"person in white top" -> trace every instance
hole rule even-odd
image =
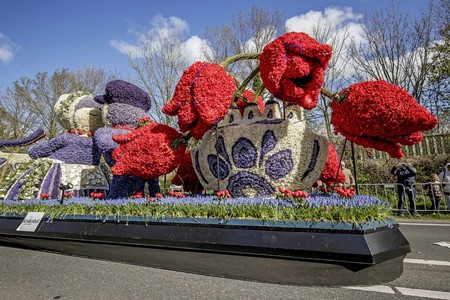
[[[442,184],[443,188],[444,196],[446,200],[447,209],[450,209],[450,163],[447,163],[445,167],[445,170],[440,173],[439,175],[439,179]]]

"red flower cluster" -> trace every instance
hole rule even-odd
[[[192,164],[192,160],[190,152],[186,152],[182,160],[181,164],[177,168],[175,177],[171,180],[172,184],[183,186],[183,190],[190,192],[193,194],[198,194],[203,191],[203,187],[198,179],[198,178]]]
[[[204,133],[215,126],[226,115],[233,100],[234,93],[236,89],[236,81],[226,71],[223,67],[217,64],[201,62],[196,62],[187,69],[183,74],[175,89],[174,95],[171,101],[164,106],[162,110],[165,114],[172,116],[178,116],[178,123],[179,127],[182,132],[191,131],[192,135],[195,139],[201,139]]]
[[[138,128],[126,134],[118,135],[113,136],[113,140],[120,145],[113,151],[113,158],[117,162],[112,168],[113,175],[123,175],[136,176],[145,179],[152,179],[162,175],[167,174],[175,169],[182,161],[186,149],[185,145],[179,145],[175,150],[171,148],[171,142],[175,139],[181,137],[180,133],[174,129],[166,125],[152,123],[150,125]]]
[[[356,193],[355,189],[351,188],[336,187],[335,189],[336,193],[337,193],[343,197],[348,198],[349,198],[353,197]]]
[[[231,195],[228,190],[224,190],[222,191],[218,191],[216,192],[216,196],[221,199],[231,198]]]
[[[292,191],[289,189],[281,187],[279,187],[278,190],[281,195],[277,195],[276,194],[277,198],[288,199],[292,197],[295,199],[296,198],[308,198],[309,196],[309,194],[307,192],[299,190],[293,191]]]
[[[170,196],[178,198],[184,198],[185,196],[186,195],[180,192],[173,191],[169,191],[168,194]]]
[[[63,196],[66,198],[70,198],[74,196],[75,194],[75,192],[73,191],[66,191],[68,192],[64,192]]]
[[[158,200],[159,199],[163,198],[163,195],[160,193],[156,193],[155,196]]]
[[[249,90],[245,90],[242,92],[242,96],[245,97],[245,100],[239,97],[237,98],[236,102],[236,106],[239,110],[242,116],[246,107],[251,103],[256,103],[258,106],[261,113],[264,111],[265,107],[262,97],[260,95],[256,100],[256,102],[254,99],[255,95],[253,91]]]
[[[138,121],[138,127],[142,127],[150,124],[154,122],[149,116],[147,116],[140,118]]]
[[[437,119],[423,107],[419,105],[409,93],[397,86],[382,80],[362,82],[352,85],[340,92],[344,100],[335,100],[332,104],[332,121],[335,131],[341,134],[351,141],[362,146],[386,152],[393,158],[400,158],[404,155],[399,145],[413,145],[419,143],[422,139],[421,131],[427,131],[433,129],[437,124]]]
[[[102,192],[91,192],[90,195],[91,198],[96,199],[103,199],[105,196],[106,195]]]
[[[297,104],[309,110],[314,108],[317,104],[320,91],[324,81],[323,73],[332,55],[332,47],[324,44],[320,44],[315,40],[305,33],[294,32],[290,32],[281,36],[265,46],[260,57],[260,73],[264,84],[268,91],[280,100]]]
[[[136,199],[140,199],[143,198],[143,193],[139,191],[135,191],[133,194],[132,198]]]
[[[333,185],[335,183],[345,183],[345,176],[340,169],[340,165],[337,152],[331,142],[328,147],[327,161],[326,162],[321,174],[319,178],[323,183],[329,186]]]
[[[46,200],[50,198],[52,196],[50,194],[46,193],[42,193],[41,192],[40,197],[42,200]]]
[[[328,187],[322,186],[321,188],[320,186],[320,191],[325,194],[328,195],[333,192],[333,189]]]

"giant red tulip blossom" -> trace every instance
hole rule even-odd
[[[175,149],[170,148],[172,141],[182,136],[179,132],[166,125],[153,123],[134,130],[127,134],[117,135],[113,136],[113,140],[120,145],[113,151],[113,158],[117,162],[112,168],[113,175],[123,175],[134,176],[146,179],[151,179],[168,173],[172,171],[182,162],[186,147],[182,143]]]
[[[316,107],[324,79],[323,73],[332,55],[332,47],[328,45],[319,43],[315,40],[305,33],[294,32],[290,32],[281,36],[265,46],[260,57],[260,74],[266,89],[277,98],[283,101],[297,104],[309,110]]]
[[[165,105],[162,110],[166,114],[172,116],[178,116],[178,124],[181,132],[190,131],[195,139],[201,139],[204,133],[215,126],[226,114],[233,100],[236,87],[236,81],[226,71],[222,66],[212,63],[196,62],[187,69],[183,74],[175,89],[174,95],[170,102]]]
[[[422,132],[433,129],[437,124],[437,119],[423,107],[418,104],[411,94],[395,85],[382,80],[355,83],[339,93],[341,99],[335,99],[332,104],[332,121],[335,132],[341,134],[351,141],[362,146],[386,152],[393,158],[401,158],[403,154],[401,145],[411,145],[418,144],[422,139]]]

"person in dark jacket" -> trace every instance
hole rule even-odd
[[[405,193],[408,197],[409,201],[409,211],[411,215],[417,215],[415,199],[416,195],[415,177],[418,171],[409,163],[405,162],[400,162],[393,167],[390,172],[393,175],[397,177],[398,189],[397,188],[398,196],[398,211],[399,215],[404,215],[404,209]]]

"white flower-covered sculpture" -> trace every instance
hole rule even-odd
[[[231,109],[222,121],[214,128],[208,131],[203,138],[201,145],[193,150],[191,154],[195,170],[200,181],[205,188],[216,190],[227,190],[235,197],[272,196],[278,187],[285,187],[293,190],[310,188],[320,175],[327,159],[328,141],[325,137],[315,134],[307,128],[303,116],[303,109],[295,105],[287,106],[282,116],[278,102],[271,101],[266,103],[266,107],[262,115],[257,105],[251,105],[247,107],[242,116],[238,109]]]
[[[84,92],[78,92],[62,95],[55,104],[54,110],[61,125],[69,131],[48,141],[36,145],[31,148],[29,152],[30,157],[35,158],[41,158],[45,157],[60,161],[63,163],[61,179],[61,183],[68,184],[72,184],[74,190],[78,191],[101,190],[107,191],[109,187],[108,181],[105,175],[99,168],[100,158],[100,154],[93,142],[93,132],[103,125],[101,110],[101,105],[95,102],[91,94]]]

